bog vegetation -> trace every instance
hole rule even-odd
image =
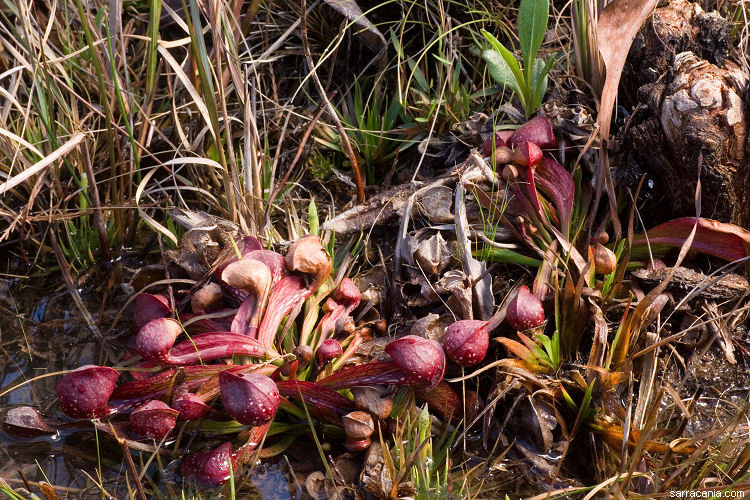
[[[750,457],[743,376],[750,347],[746,325],[750,234],[729,213],[718,222],[703,215],[703,165],[720,161],[707,145],[684,175],[695,210],[680,213],[658,208],[657,191],[670,190],[629,152],[625,137],[645,104],[625,76],[631,43],[642,49],[656,0],[552,2],[260,0],[84,2],[80,0],[4,1],[0,6],[0,210],[2,374],[1,381],[0,490],[10,498],[110,497],[157,498],[251,497],[434,498],[653,498],[679,490],[720,491],[747,488]],[[685,7],[697,16],[708,10],[733,64],[746,68],[747,25],[743,2],[672,2],[658,9]]]

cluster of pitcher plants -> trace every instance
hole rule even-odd
[[[207,422],[217,422],[248,437],[246,443],[234,451],[229,440],[212,450],[186,451],[181,461],[181,472],[206,483],[219,484],[229,478],[231,469],[237,471],[263,441],[280,409],[291,419],[304,420],[307,414],[343,430],[344,447],[354,452],[368,449],[374,432],[386,432],[394,406],[393,389],[400,387],[414,388],[417,395],[447,417],[459,418],[462,406],[455,391],[443,380],[447,354],[457,363],[468,367],[483,360],[489,344],[489,322],[462,320],[448,328],[443,343],[408,334],[385,345],[383,360],[347,364],[361,344],[371,339],[371,328],[356,326],[351,315],[360,303],[360,292],[348,277],[335,284],[331,276],[332,263],[318,236],[310,235],[293,242],[285,256],[263,248],[255,237],[245,237],[239,242],[236,254],[216,265],[211,280],[196,288],[184,302],[175,306],[166,295],[139,293],[135,300],[134,321],[137,332],[134,344],[137,355],[126,375],[111,367],[86,365],[64,375],[56,386],[61,410],[71,418],[126,420],[129,439],[165,442],[174,436],[178,421],[202,423],[204,429],[217,429]],[[539,301],[533,317],[544,320]],[[202,426],[185,427],[199,432]]]

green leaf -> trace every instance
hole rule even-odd
[[[547,26],[549,14],[549,7],[548,0],[521,0],[518,16],[518,27],[521,50],[523,58],[525,75],[527,84],[531,85],[533,66],[534,61],[543,41]]]
[[[437,60],[442,63],[446,66],[450,67],[452,64],[451,62],[446,59],[435,54],[433,54],[433,57]]]
[[[387,109],[385,117],[385,127],[388,131],[394,128],[401,110],[401,105],[397,99],[394,99],[390,104]]]
[[[317,207],[315,203],[314,196],[310,201],[308,208],[308,217],[310,232],[312,234],[319,235],[319,220],[318,216]]]
[[[518,62],[510,51],[506,48],[491,34],[483,29],[481,31],[483,35],[490,43],[493,48],[500,54],[511,70],[516,80],[520,91],[517,94],[525,110],[531,98],[531,89],[526,84]]]
[[[516,252],[510,249],[491,247],[487,247],[472,253],[474,256],[490,262],[507,263],[517,264],[523,266],[538,267],[541,265],[541,261]]]
[[[536,59],[534,62],[534,67],[532,80],[532,84],[534,99],[533,99],[535,111],[541,104],[543,98],[547,91],[548,79],[548,74],[551,69],[554,62],[554,56],[551,56],[546,62],[542,59]]]
[[[510,67],[500,54],[496,51],[492,49],[483,51],[482,56],[486,62],[490,76],[503,88],[507,88],[518,95],[522,95],[518,83]]]
[[[560,340],[559,331],[556,330],[553,335],[551,340],[553,351],[551,352],[551,356],[555,364],[555,368],[559,368],[561,359],[560,354],[560,347],[561,343]]]
[[[416,64],[411,58],[407,61],[409,66],[412,71],[412,76],[416,83],[418,90],[422,92],[427,92],[430,90],[430,86],[424,74],[420,68]]]
[[[390,37],[393,45],[396,50],[398,57],[402,58],[404,57],[403,52],[400,41],[396,34],[395,30],[391,29],[389,32]]]
[[[487,98],[498,94],[500,91],[497,87],[493,86],[491,87],[484,87],[468,95],[469,100],[476,100],[481,99],[483,100]]]
[[[533,354],[540,362],[545,364],[550,367],[554,368],[553,364],[548,355],[543,348],[538,345],[534,345],[532,350]]]
[[[547,336],[543,334],[538,334],[536,337],[542,344],[547,353],[551,353],[552,351],[552,343],[551,339]]]
[[[560,385],[561,393],[562,391],[563,398],[566,403],[573,411],[578,412],[578,407],[572,398],[563,385]]]
[[[593,380],[589,385],[584,396],[581,407],[585,416],[588,412],[588,410],[591,403],[593,392],[594,384]]]
[[[360,129],[362,127],[362,121],[365,116],[364,109],[364,105],[362,99],[361,90],[358,84],[355,83],[354,108],[354,116],[358,123]]]

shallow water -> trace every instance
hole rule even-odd
[[[125,479],[127,474],[132,490],[134,486],[117,441],[95,430],[89,422],[72,424],[60,412],[56,403],[55,388],[59,375],[43,376],[49,373],[78,367],[85,364],[112,364],[110,353],[118,353],[131,335],[129,318],[124,319],[111,333],[106,331],[127,297],[121,287],[113,287],[114,296],[101,316],[100,328],[102,338],[84,323],[64,285],[57,277],[30,279],[4,277],[0,276],[0,419],[11,408],[23,405],[35,407],[50,426],[58,430],[56,435],[31,438],[13,436],[0,428],[0,477],[15,489],[30,487],[33,493],[40,494],[38,483],[42,481],[52,484],[57,494],[64,498],[102,498],[102,492],[96,484],[101,470],[105,497],[124,498],[130,495]],[[300,497],[286,461],[264,463],[244,472],[235,485],[242,498],[287,499]],[[178,460],[158,462],[154,460],[145,472],[143,484],[150,499],[157,489],[168,497],[191,497],[197,494],[204,498],[220,496],[222,490],[196,489],[196,485],[183,482],[177,473]],[[81,294],[94,319],[98,318],[102,295],[100,284],[107,282],[92,277],[83,286]],[[133,457],[137,472],[141,472],[151,454],[134,452]]]

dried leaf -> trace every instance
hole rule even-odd
[[[519,411],[515,413],[510,421],[511,428],[515,429],[517,435],[522,436],[530,441],[536,450],[543,453],[549,452],[553,444],[553,436],[552,431],[558,424],[554,414],[554,410],[541,400],[528,395],[527,398],[520,404]]]
[[[591,382],[596,379],[598,373],[595,368],[604,368],[605,353],[607,348],[608,330],[606,320],[601,309],[596,302],[589,297],[588,299],[589,308],[593,311],[594,329],[594,336],[589,356],[586,374],[587,382]]]
[[[459,184],[456,189],[455,207],[456,233],[464,271],[474,285],[473,292],[477,311],[480,319],[486,320],[494,313],[494,297],[492,293],[492,278],[486,271],[486,263],[479,261],[472,256],[471,243],[468,236],[469,232],[469,227],[466,213],[464,185]],[[475,161],[482,162],[484,161],[474,153]]]
[[[641,27],[656,7],[658,0],[614,0],[605,7],[599,16],[597,27],[597,38],[599,45],[599,51],[606,68],[606,76],[601,98],[599,113],[600,136],[603,146],[600,154],[597,178],[597,189],[592,213],[596,213],[603,186],[606,186],[610,207],[610,212],[616,235],[619,239],[621,230],[616,210],[614,189],[608,163],[606,144],[608,140],[613,109],[617,95],[621,74],[632,42]]]
[[[445,329],[451,324],[451,320],[447,317],[441,318],[438,314],[431,313],[426,316],[415,321],[412,325],[409,332],[410,334],[437,341],[442,342],[445,335]]]
[[[3,429],[11,435],[22,437],[31,437],[55,434],[55,430],[48,426],[36,409],[28,406],[22,406],[11,409],[7,412],[3,421]]]
[[[472,308],[472,295],[471,282],[463,272],[459,270],[452,270],[446,272],[434,286],[435,291],[440,295],[450,293],[451,297],[448,300],[448,304],[451,310],[463,319],[473,319]]]
[[[451,223],[455,220],[451,211],[453,204],[453,189],[444,185],[438,185],[427,188],[421,195],[418,200],[418,206],[422,214],[434,223],[439,224]]]
[[[393,488],[393,478],[388,467],[386,466],[382,446],[376,439],[371,445],[366,455],[360,480],[366,490],[376,498],[391,498],[391,492]]]
[[[597,27],[597,39],[599,43],[599,50],[606,67],[606,76],[599,113],[599,122],[601,129],[601,137],[607,138],[609,134],[612,113],[623,68],[631,45],[640,28],[656,7],[658,0],[614,0],[606,6],[599,16]]]
[[[46,482],[42,481],[38,484],[40,490],[47,500],[58,500],[61,498],[57,494],[53,486]]]
[[[737,360],[735,354],[734,342],[730,329],[721,315],[715,303],[706,303],[703,309],[711,320],[708,324],[708,327],[719,341],[726,360],[733,365],[737,365]]]
[[[433,275],[442,272],[448,265],[452,259],[452,255],[441,233],[439,232],[421,241],[417,246],[413,254],[414,259],[419,265],[422,271],[428,275]]]
[[[353,24],[362,30],[355,33],[360,36],[363,42],[374,52],[378,54],[377,58],[382,57],[382,51],[386,45],[386,39],[378,29],[364,14],[361,9],[354,0],[324,0],[325,3],[348,19]]]
[[[693,221],[692,228],[683,241],[680,247],[680,251],[675,266],[661,283],[647,294],[642,300],[639,300],[635,309],[622,323],[619,341],[617,345],[613,347],[613,353],[612,360],[615,364],[615,367],[619,367],[625,362],[630,345],[630,340],[637,331],[641,323],[649,308],[660,294],[666,289],[695,240],[696,235],[703,219],[696,217],[694,218],[684,218]],[[699,181],[696,190],[696,216],[700,215],[700,183]]]

